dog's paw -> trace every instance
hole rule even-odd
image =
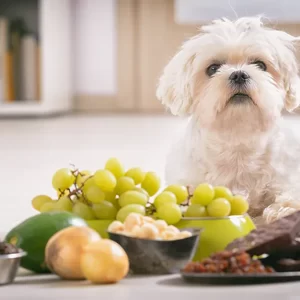
[[[263,212],[263,218],[265,222],[266,223],[268,224],[274,222],[276,220],[277,220],[279,209],[280,211],[281,205],[278,203],[274,203],[265,208]]]
[[[263,218],[267,224],[271,223],[281,218],[291,214],[295,212],[300,209],[299,200],[297,204],[296,201],[291,201],[293,202],[287,201],[289,202],[277,203],[272,204],[266,208],[265,209],[263,213]]]

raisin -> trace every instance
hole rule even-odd
[[[200,273],[225,273],[242,274],[265,273],[270,273],[275,272],[273,268],[269,267],[265,267],[260,260],[253,260],[248,253],[244,252],[240,250],[234,250],[232,251],[221,251],[216,253],[205,259],[200,262],[192,262],[187,264],[184,270],[186,271]]]
[[[199,264],[197,267],[197,270],[199,270],[199,272],[205,272],[206,270],[205,266],[203,264]]]

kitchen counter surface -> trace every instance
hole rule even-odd
[[[53,275],[32,275],[27,273],[21,272],[12,285],[0,286],[0,300],[29,300],[60,299],[67,300],[71,299],[106,300],[156,300],[165,299],[170,296],[172,300],[205,300],[227,299],[234,300],[257,300],[261,299],[266,300],[275,300],[279,299],[288,300],[300,300],[300,281],[292,283],[239,286],[211,286],[188,284],[182,280],[179,275],[163,276],[155,276],[129,277],[116,284],[106,285],[93,285],[86,281],[64,281]]]

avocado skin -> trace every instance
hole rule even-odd
[[[88,226],[86,222],[81,218],[69,212],[57,211],[53,211],[51,212],[47,212],[35,215],[25,220],[8,232],[4,240],[9,243],[13,244],[27,253],[28,254],[21,259],[20,266],[23,268],[38,273],[51,273],[45,263],[45,248],[49,239],[57,232],[65,228],[72,226]]]

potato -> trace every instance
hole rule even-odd
[[[62,278],[67,279],[85,279],[81,269],[80,264],[80,257],[82,253],[83,249],[88,243],[97,241],[101,240],[100,235],[94,230],[88,227],[80,227],[72,226],[64,229],[58,232],[50,238],[46,246],[45,251],[45,260],[46,264],[51,271],[56,274]]]
[[[81,261],[80,265],[85,278],[94,283],[115,283],[121,280],[128,274],[129,270],[129,260],[127,255],[123,248],[120,245],[113,241],[108,239],[103,239],[98,241],[92,242],[85,246],[83,252],[81,256]]]

